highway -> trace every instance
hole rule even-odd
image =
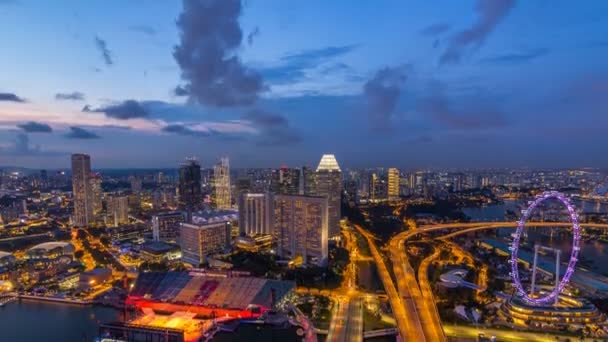
[[[350,298],[347,297],[343,298],[338,298],[337,303],[329,329],[327,341],[346,341],[348,318],[349,314]]]
[[[421,323],[417,313],[416,308],[410,300],[406,300],[407,304],[407,309],[403,300],[412,296],[404,298],[398,293],[385,263],[376,246],[373,235],[358,225],[354,227],[367,239],[370,250],[377,266],[378,272],[388,297],[397,325],[399,333],[403,341],[425,341],[427,340],[423,331]],[[397,279],[402,279],[402,276],[396,274]]]

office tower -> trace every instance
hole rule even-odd
[[[131,176],[130,179],[131,190],[133,194],[137,194],[141,193],[142,189],[142,179],[136,176]]]
[[[92,194],[93,206],[93,210],[95,217],[99,217],[103,209],[103,199],[102,180],[102,176],[98,173],[93,173],[90,179],[90,183]]]
[[[334,155],[330,154],[325,154],[322,157],[316,170],[315,181],[315,195],[327,197],[329,210],[329,236],[334,237],[340,234],[341,205],[342,183],[342,173]]]
[[[250,192],[252,191],[252,187],[251,180],[249,177],[241,177],[237,179],[236,184],[236,193],[238,194]]]
[[[272,223],[273,205],[271,193],[242,193],[239,197],[238,210],[239,208],[239,230],[241,234],[251,236],[259,234],[272,234]]]
[[[49,183],[48,182],[48,175],[47,170],[44,170],[44,169],[40,171],[40,179],[42,187],[48,187]]]
[[[369,176],[368,185],[369,183],[369,198],[371,202],[376,202],[378,199],[378,193],[377,193],[379,181],[378,177],[376,173],[371,173]]]
[[[114,227],[125,224],[128,224],[129,222],[128,218],[129,206],[128,196],[124,195],[113,195],[107,197],[106,203],[107,207],[107,213],[111,223]]]
[[[164,182],[164,176],[163,172],[158,172],[155,178],[156,178],[156,183],[160,185],[161,184]]]
[[[90,156],[85,154],[74,154],[71,156],[72,178],[72,184],[74,200],[74,226],[79,227],[85,227],[92,223],[94,219],[93,203],[92,198],[92,193],[90,184],[91,164]]]
[[[298,194],[303,195],[311,196],[315,194],[316,184],[315,180],[316,180],[315,174],[314,170],[309,167],[305,166],[300,169],[300,186]]]
[[[226,157],[221,158],[219,163],[214,166],[213,179],[213,200],[214,204],[217,209],[231,209],[231,193],[230,176],[229,159]]]
[[[202,200],[201,185],[201,171],[199,163],[193,159],[188,159],[179,168],[179,206],[191,211],[199,207]]]
[[[399,170],[395,168],[389,168],[388,171],[388,200],[391,201],[397,200],[399,199],[400,177]]]
[[[206,224],[198,224],[182,223],[180,229],[180,244],[182,251],[182,261],[197,267],[206,261],[208,255],[215,253],[221,252],[230,246],[230,225],[226,221]]]
[[[273,235],[277,242],[277,252],[280,257],[294,259],[300,256],[305,264],[313,264],[326,267],[328,258],[328,230],[329,212],[328,199],[324,197],[317,197],[293,195],[275,195],[273,203],[274,209]]]
[[[277,170],[273,170],[271,176],[271,183],[270,188],[271,192],[278,194],[284,194],[295,195],[299,194],[300,188],[300,169],[294,168],[288,168],[284,166]]]
[[[168,212],[155,215],[152,218],[153,234],[153,238],[155,241],[170,242],[180,242],[180,225],[185,222],[185,217],[184,213],[180,212]]]

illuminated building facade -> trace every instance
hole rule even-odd
[[[93,212],[95,217],[99,217],[103,209],[103,192],[101,184],[102,184],[102,176],[98,173],[91,174],[90,183],[92,194],[93,208]]]
[[[273,235],[277,243],[277,252],[280,257],[294,259],[300,256],[304,263],[326,266],[328,258],[328,233],[329,211],[328,198],[320,197],[285,195],[274,195],[274,220]]]
[[[227,157],[223,157],[214,167],[213,178],[213,200],[214,204],[217,209],[231,209],[231,192],[230,175],[229,160]]]
[[[282,194],[295,195],[299,194],[300,188],[300,169],[296,168],[288,168],[284,166],[277,170],[273,170],[271,176],[271,183],[270,188],[273,193]]]
[[[79,227],[85,227],[94,221],[94,210],[90,180],[91,170],[91,160],[89,155],[83,154],[74,154],[71,156],[72,178],[72,184],[74,200],[74,214],[73,218],[74,226]]]
[[[399,170],[395,168],[389,168],[388,171],[388,197],[389,201],[399,200],[399,197],[400,177]]]
[[[322,157],[316,170],[315,181],[315,188],[314,195],[319,196],[326,197],[328,201],[328,209],[329,215],[328,224],[330,237],[338,236],[340,232],[341,205],[342,183],[342,173],[340,168],[334,155],[330,154],[322,155]]]
[[[201,184],[201,172],[200,165],[195,159],[189,159],[179,167],[179,203],[180,207],[190,210],[197,208],[200,204],[202,199]]]
[[[168,242],[179,242],[180,236],[180,225],[185,222],[185,217],[184,213],[180,212],[169,212],[160,214],[152,216],[153,238],[155,241]]]
[[[108,196],[106,203],[107,205],[107,211],[110,222],[114,227],[125,224],[128,224],[129,220],[128,216],[129,208],[128,196],[124,195],[116,195],[112,196]]]
[[[182,251],[182,261],[197,267],[204,262],[209,254],[217,253],[222,251],[230,246],[230,225],[226,222],[216,222],[218,223],[198,224],[182,223],[180,231],[180,244]]]
[[[267,193],[242,193],[239,198],[239,227],[241,235],[253,236],[259,234],[271,234],[273,222],[272,217],[273,211],[272,207],[273,203],[271,194]]]

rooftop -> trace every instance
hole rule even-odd
[[[316,170],[317,172],[322,171],[336,171],[340,172],[341,170],[335,157],[333,154],[326,154],[324,155],[323,155],[318,166]]]

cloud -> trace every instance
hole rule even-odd
[[[15,102],[22,103],[26,102],[25,99],[22,98],[13,93],[0,93],[0,102],[4,101],[9,102]]]
[[[173,94],[176,96],[188,96],[189,94],[189,93],[184,87],[180,86],[176,86],[173,91]]]
[[[423,113],[428,115],[436,122],[446,127],[456,129],[484,129],[505,127],[508,124],[503,113],[498,110],[488,103],[478,102],[466,101],[466,105],[458,108],[450,104],[445,94],[445,86],[437,80],[431,84],[430,95],[420,101],[419,108]]]
[[[65,152],[42,150],[39,145],[33,146],[30,143],[29,136],[24,133],[18,133],[12,143],[12,145],[4,148],[0,145],[0,155],[9,156],[19,157],[38,156],[50,156],[65,155]]]
[[[420,31],[420,34],[427,36],[437,36],[450,30],[451,26],[451,25],[444,23],[439,23],[428,26]]]
[[[241,13],[241,0],[183,0],[183,11],[176,22],[180,36],[179,45],[175,46],[173,55],[181,70],[181,77],[185,84],[183,88],[187,90],[190,99],[200,104],[221,107],[247,105],[254,103],[257,99],[260,92],[264,90],[263,80],[260,75],[243,64],[236,53],[241,44],[243,36],[238,20]]]
[[[84,112],[97,112],[104,113],[108,117],[117,119],[121,120],[125,120],[139,118],[145,118],[149,117],[149,113],[143,105],[139,102],[135,100],[126,100],[122,102],[101,107],[93,109],[88,105],[84,106],[82,110]]]
[[[372,130],[384,130],[390,127],[391,118],[396,107],[405,81],[407,77],[403,68],[398,68],[386,67],[377,71],[375,75],[363,85],[363,92],[368,105],[367,110]]]
[[[259,27],[257,25],[247,36],[247,42],[249,46],[253,45],[254,40],[260,33]]]
[[[182,124],[169,124],[161,129],[161,131],[186,136],[209,137],[215,133],[211,131],[205,131],[195,130],[188,127]]]
[[[319,67],[334,59],[347,54],[356,49],[358,45],[346,45],[342,46],[330,46],[318,49],[313,49],[301,51],[283,56],[279,61],[278,65],[262,69],[261,72],[266,80],[277,83],[289,83],[298,81],[304,79],[308,70],[311,70]],[[325,74],[329,71],[338,71],[338,69],[330,70],[324,67]],[[349,67],[343,63],[338,63],[344,66]],[[346,70],[344,68],[339,70]]]
[[[76,92],[68,93],[58,93],[55,95],[55,99],[58,100],[68,100],[81,101],[85,99],[85,95],[81,92],[75,91]]]
[[[30,122],[25,123],[16,125],[24,131],[30,133],[50,133],[54,130],[48,124],[30,121]]]
[[[69,132],[65,134],[65,137],[69,139],[98,139],[101,137],[100,136],[93,132],[84,129],[84,128],[73,126],[71,126]]]
[[[129,30],[139,33],[141,33],[149,36],[153,36],[157,34],[157,30],[154,28],[150,26],[144,25],[133,25],[129,27]]]
[[[97,36],[95,36],[95,42],[96,46],[100,53],[106,65],[109,66],[113,64],[113,60],[111,51],[108,49],[106,41]]]
[[[544,56],[548,54],[550,50],[546,48],[538,48],[530,50],[500,55],[485,58],[481,60],[481,63],[496,64],[511,64],[524,63]]]
[[[258,109],[254,109],[242,115],[242,119],[249,122],[260,131],[255,142],[259,145],[272,146],[289,145],[301,142],[302,138],[299,132],[290,126],[287,118],[280,114]]]
[[[470,48],[476,49],[483,45],[488,35],[494,30],[497,25],[508,13],[515,6],[515,0],[477,0],[475,10],[478,15],[477,21],[470,27],[455,34],[449,41],[448,46],[440,58],[440,64],[458,63],[466,50]]]

